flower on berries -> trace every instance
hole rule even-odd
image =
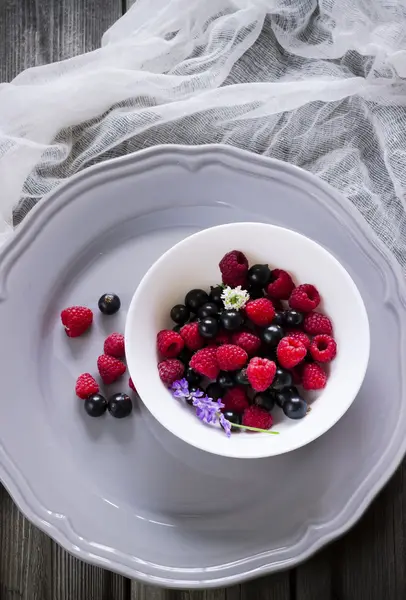
[[[224,414],[221,413],[219,417],[219,421],[221,426],[226,434],[227,437],[231,437],[231,425],[230,421],[228,421],[224,415]]]
[[[214,401],[206,395],[205,397],[201,398],[195,398],[193,401],[193,405],[196,409],[196,414],[199,419],[207,424],[216,423],[218,419],[221,409],[224,408],[224,404],[221,401],[221,399]]]
[[[221,295],[225,309],[229,310],[230,309],[239,310],[245,307],[250,298],[249,293],[245,290],[239,286],[232,288],[228,286],[225,287]]]
[[[201,390],[196,390],[190,393],[188,381],[184,378],[183,379],[175,381],[171,386],[170,390],[174,398],[178,399],[193,400],[196,398],[200,398],[204,396],[204,392]]]

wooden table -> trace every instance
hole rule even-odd
[[[0,600],[282,600],[406,600],[406,549],[406,472],[404,463],[358,525],[348,534],[296,569],[232,588],[206,591],[181,592],[165,590],[142,585],[106,571],[83,563],[68,554],[43,533],[31,525],[18,510],[0,483]],[[19,72],[28,67],[70,57],[99,47],[102,33],[129,8],[130,0],[86,0],[0,0],[0,80],[9,81]]]

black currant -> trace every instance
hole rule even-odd
[[[271,347],[276,347],[283,337],[284,335],[283,329],[278,325],[272,324],[261,330],[260,335],[263,342],[267,345]]]
[[[172,308],[170,312],[170,316],[173,321],[179,325],[184,325],[188,320],[190,316],[190,312],[189,308],[182,304],[177,304]]]
[[[273,395],[267,392],[260,392],[255,395],[254,400],[254,404],[270,412],[272,411],[275,405],[275,399]]]
[[[235,423],[233,424],[241,425],[242,423],[242,415],[238,413],[231,411],[227,411],[223,413],[225,418],[232,424]],[[240,431],[240,428],[231,426],[231,431],[233,432]]]
[[[185,300],[185,304],[189,309],[191,311],[196,313],[198,311],[199,307],[203,305],[204,303],[208,302],[209,298],[208,294],[202,289],[193,289],[186,294]]]
[[[256,264],[251,267],[248,271],[248,276],[247,274],[248,281],[252,286],[263,287],[270,281],[271,276],[271,272],[267,264]]]
[[[250,286],[248,290],[249,295],[251,300],[258,299],[264,297],[264,290],[260,287],[254,286]]]
[[[214,317],[207,317],[198,322],[198,330],[201,336],[205,338],[212,338],[216,336],[219,330],[218,320]]]
[[[285,415],[289,418],[294,419],[300,419],[306,416],[307,410],[307,404],[305,400],[298,394],[295,396],[293,396],[284,402],[283,407],[283,411]]]
[[[217,379],[217,383],[223,388],[231,388],[235,386],[234,378],[231,374],[231,373],[223,371],[222,373],[221,371]]]
[[[211,286],[211,290],[209,296],[209,301],[215,303],[219,308],[223,309],[224,307],[223,301],[221,297],[221,296],[223,292],[223,287],[221,286],[214,286],[216,287]]]
[[[115,314],[119,310],[121,306],[121,302],[119,297],[115,294],[111,293],[106,293],[101,296],[98,302],[99,309],[102,313],[106,315],[110,315]]]
[[[237,385],[249,385],[249,383],[247,375],[247,371],[246,369],[242,369],[234,373],[234,380]]]
[[[209,317],[215,317],[218,315],[219,311],[219,306],[213,302],[208,302],[204,304],[198,309],[198,316],[201,320],[202,319]]]
[[[292,386],[293,387],[284,388],[283,390],[275,391],[274,395],[276,403],[279,407],[283,408],[285,402],[289,400],[294,397],[298,397],[299,395],[297,388]]]
[[[178,361],[179,360],[186,366],[188,365],[191,359],[193,354],[189,349],[185,347],[180,353],[177,357]]]
[[[286,370],[281,368],[277,368],[274,379],[271,385],[272,390],[279,391],[292,386],[292,376],[290,372]]]
[[[227,310],[222,312],[220,316],[220,322],[223,328],[229,331],[234,331],[240,328],[244,322],[243,315],[239,311],[233,310]]]
[[[274,318],[272,322],[273,325],[277,325],[282,326],[285,324],[285,320],[284,317],[285,313],[282,311],[278,311],[277,313],[276,311]]]
[[[98,417],[102,415],[106,412],[107,406],[107,402],[105,398],[100,394],[95,394],[85,399],[84,403],[84,407],[87,414],[92,417]]]
[[[221,399],[225,393],[223,388],[217,383],[212,383],[207,386],[206,391],[207,396],[215,400]]]
[[[187,381],[189,384],[189,388],[190,390],[190,386],[198,386],[200,383],[202,378],[200,374],[199,374],[191,368],[189,366],[186,371],[184,376]]]
[[[123,418],[128,416],[131,412],[133,407],[132,402],[130,398],[127,394],[122,393],[118,393],[111,396],[108,401],[108,409],[111,415],[116,418]]]
[[[181,328],[181,325],[177,325],[173,327],[172,330],[176,332],[177,333],[179,333]]]
[[[297,327],[302,324],[304,317],[302,313],[295,310],[289,310],[285,311],[284,316],[285,325],[289,327]]]

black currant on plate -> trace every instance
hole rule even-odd
[[[203,338],[208,338],[208,339],[212,338],[216,336],[219,330],[219,325],[217,319],[214,317],[208,317],[199,321],[198,326],[198,330],[200,334]]]
[[[131,399],[127,394],[123,393],[118,393],[111,396],[108,401],[108,409],[111,415],[116,418],[123,418],[128,416],[131,412],[133,407]]]
[[[279,367],[278,367],[276,371],[274,379],[271,385],[272,390],[279,391],[292,386],[293,379],[291,373],[288,371]]]
[[[223,301],[221,297],[223,292],[223,287],[221,286],[214,286],[216,287],[211,286],[211,290],[209,296],[209,301],[215,303],[219,308],[223,309],[224,307]]]
[[[267,392],[260,392],[255,395],[254,400],[254,404],[270,412],[272,411],[275,405],[275,399],[273,395]]]
[[[181,328],[181,325],[177,325],[173,327],[172,330],[176,332],[177,333],[179,333]]]
[[[298,311],[292,309],[290,310],[285,311],[284,316],[285,325],[288,327],[297,327],[302,324],[304,317],[302,313]]]
[[[268,326],[261,330],[260,335],[263,342],[268,346],[272,347],[276,347],[284,336],[284,332],[281,326],[272,323],[272,324]]]
[[[189,309],[191,311],[196,313],[200,307],[204,304],[209,301],[209,296],[204,290],[200,289],[194,289],[189,291],[186,295],[185,300],[185,304]]]
[[[307,404],[305,400],[298,394],[296,395],[292,395],[289,399],[284,402],[283,407],[283,411],[285,415],[289,418],[294,419],[300,419],[306,416],[307,412]]]
[[[233,424],[241,425],[242,423],[242,415],[233,411],[227,411],[223,413],[225,418],[232,424],[235,423]],[[233,432],[240,431],[240,428],[231,426],[231,431]]]
[[[208,397],[214,399],[212,400],[217,400],[222,398],[225,392],[224,390],[218,383],[214,382],[215,383],[210,383],[205,390]]]
[[[300,396],[298,391],[296,387],[292,386],[291,386],[278,391],[275,391],[274,394],[276,404],[282,409],[286,401],[290,400],[292,398]]]
[[[102,395],[97,393],[85,399],[84,403],[84,407],[87,414],[92,417],[97,417],[101,416],[106,412],[107,406],[107,400]]]
[[[250,385],[249,381],[248,380],[247,371],[246,369],[242,369],[234,373],[234,378],[235,384],[240,385]]]
[[[258,299],[264,297],[264,292],[263,288],[256,286],[250,286],[248,290],[249,295],[251,300]]]
[[[204,304],[198,309],[198,316],[201,320],[202,319],[209,317],[215,317],[218,315],[219,311],[219,307],[216,303],[212,302],[208,302]]]
[[[185,374],[184,376],[187,381],[189,385],[190,390],[190,386],[198,386],[200,383],[202,378],[200,374],[195,371],[190,367],[186,369]]]
[[[177,304],[172,308],[170,312],[170,316],[173,321],[179,325],[184,325],[188,320],[190,316],[190,312],[189,308],[182,304]]]
[[[275,314],[275,315],[272,322],[273,325],[278,325],[282,327],[285,325],[285,320],[284,315],[286,314],[282,311],[277,311]]]
[[[176,358],[182,362],[185,366],[188,366],[189,363],[193,355],[193,354],[188,348],[184,347],[182,351],[180,353]]]
[[[231,309],[230,310],[226,310],[221,313],[220,318],[220,323],[223,328],[229,331],[234,331],[238,329],[242,326],[244,322],[244,318],[241,312]]]
[[[226,388],[231,388],[235,386],[235,383],[234,378],[231,373],[223,371],[218,375],[217,379],[217,383],[223,388],[228,389]]]
[[[121,301],[119,297],[115,294],[111,293],[106,293],[101,296],[98,302],[99,309],[103,314],[108,315],[112,315],[116,313],[120,309],[121,305]]]
[[[267,264],[254,264],[248,271],[247,278],[250,285],[260,287],[265,287],[270,280],[271,276],[271,272]]]

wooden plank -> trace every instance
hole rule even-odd
[[[247,583],[241,586],[241,591],[240,600],[291,600],[290,572],[282,572]]]
[[[291,575],[291,596],[296,600],[334,600],[332,593],[332,586],[331,547],[326,548],[307,561],[296,569],[294,574]]]

